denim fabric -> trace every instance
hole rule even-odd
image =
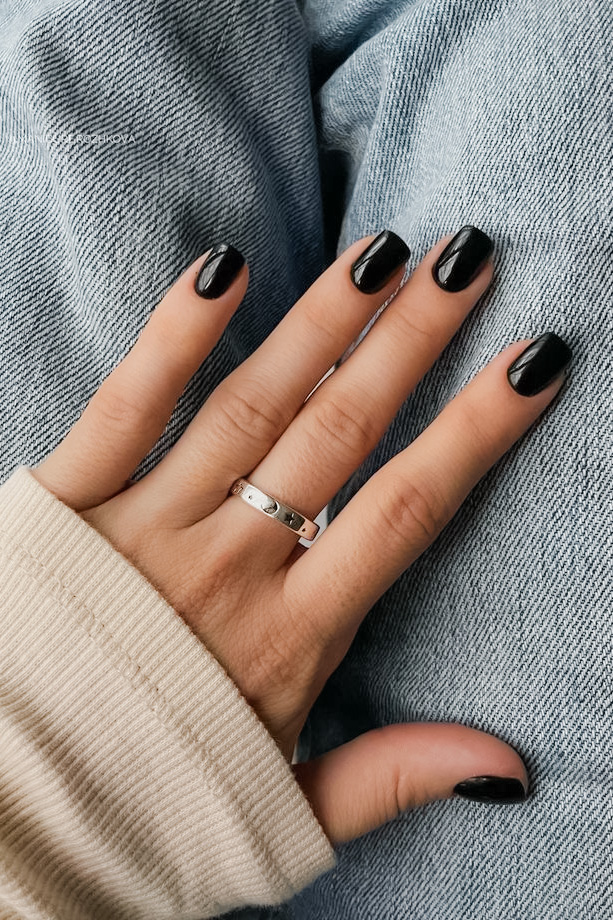
[[[18,463],[36,464],[63,438],[106,376],[131,348],[148,316],[180,272],[217,240],[228,240],[243,252],[251,267],[250,290],[214,355],[192,379],[162,437],[133,478],[143,476],[167,452],[214,386],[262,341],[323,267],[320,193],[304,25],[292,0],[271,3],[188,0],[7,0],[0,5],[0,223],[3,239],[0,261],[1,343],[0,382],[4,403],[0,478],[3,482]]]
[[[62,439],[100,383],[131,346],[154,305],[183,268],[215,239],[225,238],[243,251],[251,266],[250,290],[220,345],[186,390],[163,437],[138,470],[144,474],[171,447],[212,387],[262,339],[331,258],[360,236],[389,226],[411,245],[413,268],[439,237],[472,222],[495,239],[495,283],[414,392],[377,448],[332,504],[334,515],[374,471],[415,437],[484,364],[509,343],[551,329],[573,347],[574,364],[563,394],[478,485],[438,539],[367,615],[344,662],[327,683],[304,728],[299,755],[313,757],[375,726],[401,721],[455,721],[495,733],[522,753],[531,777],[531,797],[524,805],[494,806],[454,799],[414,811],[339,849],[339,865],[282,908],[233,914],[270,920],[608,920],[613,914],[613,642],[611,625],[613,288],[611,91],[613,12],[610,0],[311,0],[241,0],[101,0],[96,3],[16,0],[2,4],[0,211],[4,236],[0,269],[4,479],[18,463],[37,463]],[[125,143],[76,141],[68,134],[134,134]]]

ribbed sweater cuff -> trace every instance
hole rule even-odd
[[[0,488],[0,548],[61,603],[61,607],[74,622],[74,630],[85,630],[105,656],[109,667],[120,671],[192,759],[199,761],[209,783],[214,782],[220,801],[251,834],[255,866],[244,866],[246,888],[263,876],[269,880],[271,901],[287,899],[336,863],[333,850],[274,740],[220,665],[148,580],[90,525],[40,484],[26,466],[19,466]],[[37,631],[35,618],[23,623],[23,640],[35,645],[46,641]]]

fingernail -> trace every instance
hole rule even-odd
[[[213,299],[219,297],[227,290],[238,275],[245,262],[243,255],[235,248],[225,243],[218,243],[212,249],[202,265],[195,282],[195,290],[202,298]]]
[[[515,778],[508,778],[489,776],[480,776],[470,778],[457,784],[454,788],[454,793],[468,799],[481,802],[507,804],[522,802],[526,800],[527,794],[521,781]]]
[[[484,232],[473,226],[467,225],[460,230],[449,243],[440,256],[433,268],[433,277],[438,286],[449,292],[457,292],[467,287],[479,274],[487,262],[493,250],[493,241]]]
[[[515,360],[507,370],[508,381],[513,389],[522,396],[533,396],[545,389],[568,365],[572,357],[572,352],[568,345],[558,336],[551,332],[546,332],[531,343]]]
[[[351,279],[353,283],[361,292],[369,294],[374,293],[382,289],[400,266],[406,262],[410,256],[409,248],[400,237],[390,230],[385,230],[378,235],[363,253],[353,264],[351,268]]]

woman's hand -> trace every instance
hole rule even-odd
[[[266,726],[289,761],[307,714],[327,679],[345,655],[362,620],[373,603],[433,541],[480,478],[537,418],[562,385],[561,375],[535,396],[519,395],[508,382],[507,369],[530,342],[514,342],[489,363],[413,443],[388,462],[365,485],[308,551],[297,545],[297,534],[227,493],[240,476],[313,519],[378,442],[404,400],[430,368],[492,279],[493,268],[487,253],[476,279],[455,294],[434,282],[433,267],[452,236],[444,237],[427,255],[351,356],[307,399],[316,385],[400,283],[408,251],[396,236],[385,233],[369,251],[374,257],[352,277],[352,265],[375,237],[358,240],[311,286],[259,349],[219,385],[160,464],[134,485],[128,479],[161,435],[184,388],[214,346],[247,290],[249,268],[230,246],[199,258],[176,282],[152,314],[128,356],[109,375],[69,434],[33,473],[40,483],[89,522],[146,576],[221,663]],[[351,839],[396,816],[400,810],[451,795],[457,782],[482,774],[514,778],[527,788],[527,773],[518,755],[506,744],[484,733],[453,724],[390,725],[367,733],[314,761],[292,767],[332,843]]]

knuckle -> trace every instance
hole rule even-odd
[[[302,313],[308,330],[305,336],[306,340],[317,343],[319,348],[329,347],[339,352],[342,351],[342,342],[344,337],[342,320],[339,315],[338,304],[328,301],[324,295],[316,298],[306,298],[302,305]]]
[[[396,819],[415,803],[414,771],[408,770],[406,766],[406,733],[403,744],[402,734],[395,729],[406,729],[405,725],[388,725],[372,729],[361,737],[367,759],[378,764],[372,787],[372,806],[382,822]],[[381,750],[385,750],[385,757],[381,763]]]
[[[342,399],[327,397],[314,413],[314,437],[318,445],[331,443],[335,454],[354,456],[358,453],[369,452],[377,442],[381,434],[377,420],[377,414],[357,405],[355,400],[349,401],[344,394]]]
[[[423,485],[418,485],[407,480],[397,480],[394,484],[380,494],[379,501],[380,520],[388,537],[390,533],[402,543],[413,542],[416,536],[419,545],[425,547],[434,541],[448,520],[447,509],[440,496],[436,496]]]
[[[400,339],[417,340],[428,349],[434,345],[440,351],[441,343],[441,332],[440,327],[430,315],[426,320],[421,313],[415,310],[397,309],[391,314],[394,324],[397,328],[397,333]]]
[[[104,423],[112,430],[124,431],[134,427],[141,422],[144,414],[144,402],[140,394],[132,388],[122,388],[114,385],[110,386],[103,385],[96,393],[92,400],[92,404]]]
[[[419,807],[432,801],[436,788],[436,782],[430,771],[411,768],[406,759],[406,750],[411,737],[407,730],[407,724],[394,724],[380,727],[369,732],[374,757],[384,741],[388,758],[385,762],[385,768],[377,771],[377,780],[374,792],[378,799],[379,813],[387,820],[395,819],[410,808]]]
[[[402,780],[403,774],[398,760],[395,760],[391,766],[389,775],[387,778],[387,786],[383,788],[382,794],[384,813],[390,819],[395,819],[404,813],[409,805],[413,803],[413,797],[411,788],[407,789]]]
[[[257,444],[267,447],[276,440],[288,424],[282,409],[263,393],[247,389],[240,391],[228,387],[220,393],[222,397],[219,406],[224,431],[233,435],[237,434]]]
[[[462,434],[462,439],[465,444],[470,446],[470,452],[473,457],[486,460],[491,463],[495,458],[493,451],[493,444],[495,440],[493,433],[484,426],[484,412],[479,410],[479,406],[472,407],[460,404],[458,408],[458,416],[457,421],[458,429]]]
[[[399,761],[395,765],[393,772],[390,811],[393,817],[397,817],[403,814],[410,808],[415,808],[427,804],[433,799],[428,784],[428,778],[415,771],[409,771],[404,764]]]

